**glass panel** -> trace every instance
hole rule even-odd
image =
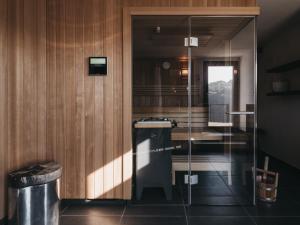
[[[253,178],[252,169],[255,165],[255,147],[254,143],[255,133],[255,92],[256,61],[255,56],[255,20],[251,17],[191,17],[191,36],[198,38],[198,47],[190,47],[191,55],[190,59],[191,65],[191,139],[190,143],[191,161],[191,174],[198,178],[198,182],[191,186],[191,204],[196,205],[230,205],[253,204],[255,182]]]
[[[134,202],[141,204],[182,204],[184,199],[188,199],[183,196],[183,190],[189,185],[184,183],[184,179],[189,170],[188,157],[188,94],[187,90],[188,82],[188,48],[184,47],[184,39],[188,34],[188,17],[184,16],[135,16],[133,20],[133,104],[134,139],[133,142],[135,151],[134,156],[135,176],[133,180],[134,191],[133,189]],[[164,127],[170,121],[174,128]]]

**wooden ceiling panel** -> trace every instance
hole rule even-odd
[[[179,55],[186,54],[186,50],[183,46],[184,42],[184,38],[188,36],[189,30],[189,17],[185,16],[135,16],[133,22],[133,31],[134,49],[135,57],[144,56],[159,56],[163,55],[166,57],[176,57]],[[230,39],[244,27],[249,22],[251,18],[247,17],[195,17],[191,17],[191,28],[192,36],[198,37],[199,41],[199,46],[203,55],[207,54],[217,47],[223,46],[224,42]]]

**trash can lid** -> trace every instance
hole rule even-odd
[[[61,177],[62,171],[62,167],[58,164],[55,162],[45,162],[47,163],[43,163],[37,164],[17,170],[10,173],[9,172],[8,178],[8,182],[10,186],[10,187],[17,188],[23,188],[25,187],[39,185],[48,183],[57,179]]]

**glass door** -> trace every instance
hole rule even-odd
[[[189,153],[188,114],[189,110],[188,97],[188,48],[184,46],[184,38],[188,36],[188,27],[189,16],[134,16],[132,21],[133,51],[133,94],[133,122],[134,168],[133,191],[133,202],[139,204],[147,204],[164,205],[168,204],[179,205],[187,204],[188,195],[185,191],[189,185],[187,177],[189,173]]]
[[[189,198],[189,204],[196,205],[230,205],[253,204],[255,200],[255,179],[252,171],[255,166],[255,148],[256,74],[255,19],[251,17],[189,17],[190,28],[189,35],[189,128],[190,140],[189,144],[190,164],[190,184],[186,194]]]
[[[179,16],[133,16],[133,24],[133,132],[134,158],[133,201],[140,204],[228,205],[253,204],[255,197],[255,180],[252,172],[255,167],[256,85],[256,72],[255,19],[251,17],[201,17]]]

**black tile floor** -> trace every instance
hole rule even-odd
[[[271,205],[260,203],[257,207],[227,206],[193,206],[189,207],[179,206],[158,206],[142,205],[106,206],[68,206],[62,211],[61,220],[61,225],[134,225],[188,225],[186,224],[195,225],[261,225],[300,225],[300,203],[294,203],[286,204],[278,203]]]
[[[97,205],[96,203],[90,204],[63,204],[61,214],[61,225],[199,225],[292,225],[300,225],[300,172],[297,170],[275,159],[271,159],[270,169],[280,172],[278,199],[276,203],[270,204],[260,202],[255,206],[250,206],[222,205],[216,206],[212,205],[184,206],[178,199],[172,204],[150,204],[146,200],[143,205],[138,203],[116,204],[106,204]],[[213,194],[218,193],[223,194],[221,190],[213,190]],[[204,193],[210,194],[210,191],[204,186]],[[208,181],[215,183],[213,179]]]

